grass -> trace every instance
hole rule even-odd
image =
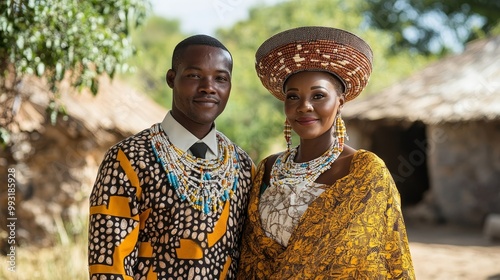
[[[9,258],[6,256],[0,256],[0,279],[25,280],[39,279],[40,280],[65,280],[72,279],[77,280],[82,279],[88,279],[87,258],[87,244],[86,240],[79,240],[65,245],[59,245],[49,248],[21,247],[16,248],[16,266],[14,271],[9,271]]]
[[[15,271],[9,271],[9,256],[0,255],[0,279],[19,280],[31,280],[35,279],[40,280],[84,280],[88,279],[87,250],[87,237],[85,233],[74,238],[65,239],[65,241],[52,247],[41,248],[28,246],[20,246],[16,247],[15,265]]]

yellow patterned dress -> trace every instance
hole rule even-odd
[[[286,248],[265,235],[262,228],[259,212],[259,199],[266,158],[260,163],[250,196],[248,217],[245,227],[238,275],[238,279],[404,279],[415,279],[405,226],[402,216],[399,193],[391,176],[383,161],[371,152],[360,150],[355,154],[351,163],[349,174],[330,186],[310,204],[290,238]]]
[[[107,153],[101,165],[90,199],[89,242],[89,279],[112,279],[234,279],[240,254],[241,235],[248,202],[248,193],[251,187],[251,179],[255,170],[251,159],[243,150],[235,146],[239,161],[238,187],[234,195],[227,200],[221,210],[204,215],[196,210],[185,201],[181,201],[173,188],[168,182],[166,173],[158,162],[151,147],[149,128],[124,140],[111,148]]]

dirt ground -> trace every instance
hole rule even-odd
[[[407,223],[407,230],[410,243],[410,249],[412,256],[417,280],[500,280],[500,242],[487,239],[480,229],[469,229],[461,227],[440,225],[427,225]]]

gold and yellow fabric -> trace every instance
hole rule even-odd
[[[364,150],[358,150],[352,160],[349,174],[337,181],[334,185],[327,187],[323,193],[310,204],[290,238],[286,248],[265,235],[262,228],[258,209],[260,192],[266,159],[260,163],[251,193],[249,204],[249,212],[245,227],[238,275],[238,279],[397,279],[415,279],[405,226],[402,216],[399,193],[391,176],[383,161],[374,154]]]

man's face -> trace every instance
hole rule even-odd
[[[231,86],[231,78],[232,60],[230,54],[225,50],[215,47],[203,45],[193,45],[187,47],[182,54],[176,69],[170,69],[167,73],[167,83],[173,90],[172,115],[179,123],[192,132],[200,129],[200,127],[210,127],[215,120],[223,111],[227,103],[230,94]]]

